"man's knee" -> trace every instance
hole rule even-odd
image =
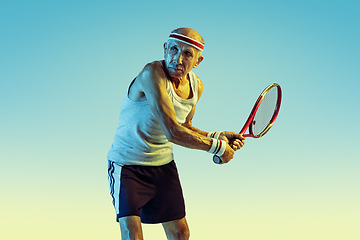
[[[186,227],[178,229],[178,230],[175,234],[175,238],[172,239],[181,240],[185,240],[189,239],[190,235],[190,232],[188,227],[186,225]]]
[[[140,217],[136,216],[131,216],[127,217],[123,217],[119,219],[120,228],[122,240],[143,240],[143,235],[142,230]]]
[[[180,228],[175,231],[171,231],[166,233],[168,239],[171,240],[188,240],[190,236],[190,232],[188,228]]]
[[[163,224],[166,234],[167,238],[170,240],[188,240],[190,236],[190,232],[185,218],[182,219],[170,222],[165,223]]]

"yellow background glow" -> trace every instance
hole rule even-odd
[[[146,63],[163,58],[163,45],[172,29],[184,26],[196,29],[205,39],[205,59],[195,71],[204,83],[204,93],[198,105],[193,124],[204,131],[240,131],[256,98],[267,85],[277,81],[282,87],[284,95],[278,119],[268,134],[259,140],[247,139],[244,149],[237,152],[233,161],[223,166],[213,165],[211,156],[205,152],[175,147],[175,155],[185,196],[191,239],[262,240],[360,240],[360,198],[359,127],[360,31],[360,1],[337,0],[273,1],[139,1],[0,1],[0,115],[0,239],[47,239],[119,239],[119,229],[108,190],[106,154],[114,137],[121,101],[128,85]],[[165,239],[161,225],[144,225],[144,235],[147,240]]]

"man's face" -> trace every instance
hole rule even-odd
[[[191,46],[176,40],[171,40],[164,44],[165,50],[165,64],[168,72],[171,77],[176,78],[182,78],[186,76],[192,69],[197,67],[197,65],[202,61],[202,56],[198,57],[198,50]]]

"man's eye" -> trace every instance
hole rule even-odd
[[[171,47],[170,50],[174,52],[177,52],[177,48],[175,47]]]
[[[185,53],[187,57],[192,57],[192,54],[189,52],[187,52]]]

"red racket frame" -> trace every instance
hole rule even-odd
[[[263,136],[271,128],[277,117],[279,112],[281,103],[282,95],[281,87],[278,84],[274,83],[265,88],[258,98],[248,118],[243,127],[239,133],[243,135],[243,137],[249,137],[258,138]],[[278,91],[278,95],[275,112],[267,127],[265,129],[260,135],[256,135],[256,136],[253,134],[252,123],[256,113],[264,97],[273,87],[277,87]],[[249,134],[244,134],[248,128],[249,128]]]
[[[280,85],[274,83],[265,88],[258,98],[248,118],[243,127],[239,133],[244,137],[248,137],[259,138],[266,134],[272,126],[276,119],[278,115],[280,108],[282,96],[282,91]],[[259,135],[255,135],[253,134],[252,123],[256,113],[264,97],[273,87],[277,87],[278,91],[278,95],[275,112],[272,117],[267,127]],[[213,159],[214,163],[218,164],[221,163],[221,159],[219,156],[215,155],[214,154]],[[249,130],[249,134],[243,134],[245,133],[248,128]]]

